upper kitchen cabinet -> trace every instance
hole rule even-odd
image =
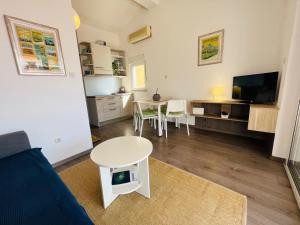
[[[111,50],[109,47],[97,44],[92,43],[91,46],[92,55],[94,70],[94,74],[99,75],[111,75],[113,74],[112,65],[112,61]]]
[[[126,76],[126,68],[125,53],[123,50],[115,49],[111,49],[110,47],[94,43],[86,42],[82,42],[79,44],[80,56],[82,71],[83,75],[108,75],[117,77],[121,78]]]
[[[110,47],[102,45],[86,42],[82,42],[79,44],[81,64],[83,75],[113,75],[112,62],[112,56]]]

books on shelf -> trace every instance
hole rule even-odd
[[[135,181],[138,181],[138,166],[136,165],[132,165],[132,166],[120,168],[115,168],[117,169],[112,168],[111,171],[111,176],[112,180],[111,183],[113,185],[118,185],[128,183]]]
[[[138,165],[136,164],[128,167],[118,168],[112,168],[111,171],[111,178],[112,192],[115,194],[126,194],[136,190],[141,187],[141,184],[138,178]]]

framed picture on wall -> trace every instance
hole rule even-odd
[[[5,15],[5,19],[9,35],[15,58],[18,71],[20,75],[57,75],[61,76],[66,75],[65,70],[59,35],[58,29],[24,20],[9,16]]]
[[[223,58],[224,37],[224,29],[218,31],[201,36],[198,37],[198,66],[200,66],[212,64],[221,63]]]

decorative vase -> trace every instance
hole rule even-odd
[[[159,101],[161,97],[160,94],[157,93],[158,89],[157,89],[155,94],[153,96],[153,101]]]

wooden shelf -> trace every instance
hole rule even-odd
[[[112,58],[117,58],[122,59],[126,57],[119,55],[118,55],[112,55]]]
[[[94,77],[96,75],[92,74],[86,74],[88,75],[83,75],[83,77]]]
[[[249,117],[249,112],[250,104],[243,102],[231,100],[223,100],[219,101],[211,100],[195,100],[191,102],[193,109],[198,107],[204,109],[204,115],[195,115],[195,126],[200,129],[214,131],[242,136],[252,136],[252,133],[247,130],[248,123]],[[222,118],[221,115],[222,112],[226,112],[230,115],[229,118]]]
[[[81,56],[87,56],[88,55],[89,56],[93,54],[91,53],[80,53]]]
[[[276,118],[278,107],[274,106],[266,105],[258,105],[232,100],[224,100],[220,101],[208,100],[195,100],[191,102],[191,108],[202,108],[204,111],[204,115],[199,115],[192,114],[195,118],[195,127],[199,129],[235,135],[263,140],[269,140],[275,128]],[[221,112],[225,112],[230,115],[228,119],[221,118]],[[272,128],[268,129],[270,125]]]
[[[247,123],[249,121],[246,119],[237,118],[233,117],[230,117],[226,119],[227,118],[221,118],[221,116],[217,115],[200,115],[192,114],[192,116],[203,118],[211,119],[222,120],[234,121],[239,122],[243,122]]]
[[[239,101],[235,100],[194,100],[190,102],[192,103],[191,104],[218,104],[222,105],[220,104],[229,105],[249,105],[249,103]]]
[[[79,44],[81,45],[90,46],[90,42],[80,42]]]
[[[125,75],[111,75],[114,77],[121,78],[125,78],[127,76]]]

